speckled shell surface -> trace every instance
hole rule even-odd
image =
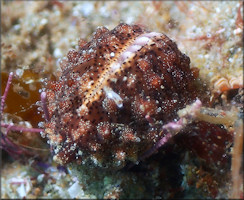
[[[196,99],[197,93],[194,81],[195,79],[189,65],[190,59],[178,50],[177,45],[164,34],[147,31],[136,25],[120,24],[111,31],[103,27],[98,28],[90,42],[86,43],[81,41],[78,50],[70,50],[61,63],[61,71],[56,81],[49,82],[46,89],[50,119],[45,125],[45,132],[53,151],[55,160],[62,164],[76,161],[80,163],[90,162],[97,166],[111,166],[120,168],[129,160],[135,162],[139,156],[157,142],[163,134],[162,128],[164,124],[177,117],[177,111]]]

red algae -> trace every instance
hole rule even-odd
[[[233,134],[225,129],[223,125],[212,124],[202,121],[198,121],[200,122],[195,122],[191,124],[183,130],[179,134],[175,139],[176,143],[177,143],[183,147],[187,148],[192,151],[198,156],[204,160],[210,165],[214,164],[223,165],[227,162],[229,157],[228,154],[228,150],[233,142]]]
[[[86,43],[82,42],[78,50],[70,50],[61,63],[61,70],[56,81],[50,81],[45,90],[47,97],[47,105],[50,119],[45,125],[45,133],[48,138],[54,153],[54,159],[61,164],[65,164],[75,161],[86,163],[90,162],[97,166],[122,168],[128,160],[136,162],[139,155],[152,147],[162,136],[162,125],[177,118],[177,111],[191,103],[197,98],[198,92],[196,85],[196,74],[190,68],[190,58],[179,51],[176,44],[164,34],[148,31],[137,25],[120,24],[111,31],[104,27],[98,28],[90,42]]]

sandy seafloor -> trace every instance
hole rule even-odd
[[[70,48],[77,48],[77,41],[81,38],[88,41],[98,26],[105,26],[111,30],[121,22],[144,25],[150,31],[163,32],[177,43],[179,49],[191,58],[191,66],[199,69],[199,75],[200,79],[208,89],[209,95],[219,94],[219,100],[215,105],[215,109],[230,110],[234,112],[239,112],[241,105],[232,100],[232,94],[239,95],[239,99],[243,98],[242,91],[237,89],[243,87],[243,5],[237,1],[196,1],[192,2],[180,1],[123,1],[119,2],[111,1],[1,1],[1,79],[2,93],[6,84],[7,74],[13,70],[19,78],[14,83],[9,96],[6,101],[6,107],[2,116],[2,123],[8,123],[12,122],[29,127],[37,128],[38,120],[43,120],[40,116],[34,119],[30,119],[31,114],[35,116],[35,109],[25,108],[31,105],[27,101],[34,101],[41,85],[40,80],[45,77],[50,78],[51,74],[55,74],[59,59],[65,56]],[[1,198],[113,198],[236,198],[243,198],[243,185],[241,181],[242,174],[233,175],[233,162],[226,166],[222,173],[217,169],[205,170],[203,166],[195,164],[190,158],[186,158],[181,165],[181,174],[175,174],[175,179],[180,179],[177,188],[166,180],[159,182],[156,171],[150,179],[140,180],[135,174],[135,181],[127,180],[128,176],[118,172],[115,176],[104,174],[103,179],[92,184],[87,178],[96,182],[95,172],[86,178],[70,172],[76,167],[70,167],[67,171],[53,162],[45,141],[41,137],[27,133],[12,133],[11,137],[18,144],[28,146],[28,151],[36,151],[36,157],[16,153],[15,157],[10,156],[6,151],[2,151],[1,174]],[[239,142],[238,154],[233,153],[235,142],[231,146],[230,154],[237,155],[237,159],[241,159],[243,142]],[[240,134],[240,138],[243,137],[242,122],[239,118],[239,123],[234,130],[234,136]],[[25,89],[33,96],[25,96]],[[144,181],[152,182],[146,188]],[[127,187],[122,187],[122,182],[128,183]],[[2,127],[0,132],[5,133],[6,129]],[[82,173],[86,173],[86,169],[81,169]],[[134,172],[130,172],[132,177]]]

